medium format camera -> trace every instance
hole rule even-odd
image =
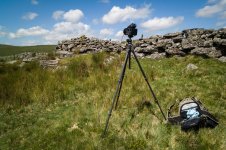
[[[136,24],[133,23],[131,24],[126,28],[123,30],[124,35],[126,35],[130,38],[131,38],[137,35],[137,33]]]

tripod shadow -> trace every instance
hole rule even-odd
[[[138,111],[136,112],[141,113],[146,107],[150,113],[154,116],[161,122],[162,121],[159,117],[158,114],[157,116],[153,110],[153,106],[150,100],[141,99],[143,100],[137,104],[137,109]]]
[[[137,102],[137,109],[133,111],[130,115],[130,118],[129,119],[124,121],[121,125],[121,129],[122,127],[127,134],[129,132],[124,128],[123,127],[127,124],[132,122],[139,113],[142,113],[145,108],[149,111],[151,115],[155,116],[161,123],[162,121],[159,117],[153,110],[153,106],[151,102],[149,101],[151,100],[147,100],[143,99],[141,101]]]

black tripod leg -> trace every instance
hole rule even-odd
[[[115,110],[116,110],[118,105],[118,101],[119,99],[122,86],[123,81],[125,74],[126,73],[124,73],[120,82],[121,82],[118,92],[115,104]],[[125,71],[124,70],[124,72],[125,72]]]
[[[118,100],[120,92],[122,85],[122,83],[124,76],[127,64],[129,56],[129,50],[126,55],[126,56],[122,70],[120,76],[116,90],[116,91],[112,100],[112,104],[110,108],[108,113],[108,117],[107,117],[105,126],[104,131],[102,136],[106,136],[105,135],[107,131],[109,122],[113,109],[114,106],[116,101],[116,97],[117,97],[117,101]],[[117,96],[118,94],[118,98]]]
[[[126,67],[122,68],[125,69],[121,72],[124,72],[121,77],[121,82],[118,92],[116,101],[115,106],[115,111],[117,109],[118,103],[118,99],[119,99],[122,86],[123,81],[125,74]],[[129,68],[130,70],[131,53],[130,49],[127,53],[128,53],[128,60],[127,59],[126,64],[128,62]]]
[[[129,63],[128,64],[130,70],[131,68],[131,51],[129,49]]]
[[[165,120],[166,120],[165,114],[163,112],[158,100],[157,99],[155,94],[151,87],[149,82],[147,78],[141,65],[134,51],[132,49],[132,52],[139,67],[140,71],[141,71],[144,78],[150,90],[152,95],[160,110]]]

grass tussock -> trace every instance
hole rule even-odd
[[[116,86],[124,56],[114,55],[114,56],[104,53],[90,55],[83,55],[73,58],[62,60],[61,65],[65,65],[69,67],[54,71],[41,69],[37,63],[27,64],[21,68],[14,65],[0,65],[0,119],[0,149],[132,149],[226,149],[225,137],[226,133],[225,125],[226,111],[226,65],[213,59],[205,59],[198,57],[189,56],[181,58],[173,58],[158,60],[142,59],[141,63],[154,90],[165,112],[167,107],[176,99],[195,96],[202,100],[204,104],[220,121],[219,126],[214,129],[202,129],[198,132],[192,132],[186,133],[181,131],[179,126],[173,126],[165,124],[161,115],[153,100],[145,82],[134,60],[132,60],[132,70],[128,69],[124,80],[118,107],[113,113],[111,120],[107,137],[102,139],[101,136],[107,115]],[[187,70],[186,67],[190,62],[200,67],[196,70]]]

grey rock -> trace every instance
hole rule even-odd
[[[226,56],[223,56],[219,58],[217,59],[222,62],[226,62]]]
[[[186,68],[188,70],[195,70],[199,68],[195,65],[191,63],[189,63]]]
[[[212,58],[217,58],[222,56],[222,55],[221,51],[217,50],[213,48],[211,48],[215,50],[209,51],[211,52],[207,55]]]
[[[183,38],[184,37],[181,36],[173,38],[173,42],[176,43],[181,43]]]
[[[212,47],[213,45],[213,41],[211,40],[206,40],[208,41],[204,41],[204,47]]]
[[[219,38],[214,38],[213,41],[214,44],[217,45],[221,45],[222,43],[221,39]]]
[[[139,47],[144,48],[150,45],[145,43],[143,44]]]
[[[226,39],[221,39],[221,42],[222,46],[226,46]]]
[[[146,56],[146,58],[155,59],[161,59],[166,57],[166,53],[153,53],[153,54]]]
[[[141,47],[137,47],[133,50],[138,53],[142,53],[142,48]]]
[[[71,57],[72,57],[73,53],[68,51],[57,51],[56,54],[58,54],[60,58]]]
[[[41,59],[40,64],[43,68],[56,68],[58,64],[58,60],[42,60]]]
[[[70,50],[76,45],[72,44],[69,44],[68,46],[68,50],[69,48]]]
[[[167,54],[172,55],[177,55],[184,56],[187,54],[179,49],[180,48],[174,47],[170,47],[170,48],[165,50]]]
[[[64,44],[63,43],[62,48],[64,51],[68,50],[67,46],[68,45]]]
[[[17,60],[14,60],[6,62],[6,64],[13,64],[17,63]]]
[[[20,67],[22,67],[27,63],[23,62],[18,66]]]
[[[145,57],[145,54],[143,53],[136,53],[135,51],[135,53],[137,57],[141,58]]]
[[[162,36],[165,38],[172,38],[178,36],[182,34],[181,32],[178,32],[174,33],[169,33]]]
[[[191,51],[191,54],[200,55],[209,57],[213,58],[217,58],[221,56],[222,56],[221,51],[215,50],[217,49],[213,47],[209,48],[205,48],[199,47],[201,48],[196,48]]]
[[[149,53],[153,53],[158,51],[158,50],[155,46],[151,45],[150,45],[146,47],[147,52]]]
[[[183,39],[181,44],[183,49],[194,49],[195,48],[195,44],[194,44],[188,40],[187,39]]]
[[[79,51],[79,53],[84,53],[88,52],[87,49],[87,48],[82,47]]]

